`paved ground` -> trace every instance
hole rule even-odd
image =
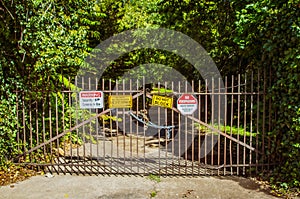
[[[0,198],[7,199],[34,199],[47,198],[51,199],[70,198],[84,198],[101,199],[120,198],[124,199],[141,198],[211,198],[221,199],[247,198],[260,199],[277,198],[264,191],[261,187],[252,180],[239,177],[161,177],[159,182],[153,178],[137,176],[83,176],[61,175],[55,175],[50,178],[43,176],[35,176],[25,181],[13,184],[8,186],[0,187]]]

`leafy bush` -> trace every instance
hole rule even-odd
[[[9,100],[1,99],[0,110],[0,169],[5,169],[8,165],[10,161],[10,160],[17,152],[17,144],[16,140],[17,134],[17,127],[18,123],[16,115],[16,107],[12,101],[14,100],[12,99],[7,99]]]
[[[295,116],[293,119],[293,124],[289,130],[289,134],[285,134],[284,138],[280,144],[280,151],[282,155],[282,162],[279,167],[276,168],[274,173],[271,179],[271,183],[272,181],[275,187],[283,190],[287,190],[292,187],[300,187],[300,160],[299,156],[300,146],[300,107],[295,112]]]

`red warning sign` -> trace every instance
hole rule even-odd
[[[96,98],[101,97],[102,93],[103,92],[95,91],[83,91],[85,92],[81,92],[80,95],[81,98]]]

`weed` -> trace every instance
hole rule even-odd
[[[150,196],[151,198],[156,197],[157,193],[156,191],[152,191],[150,194]]]
[[[149,179],[158,183],[161,181],[160,177],[156,175],[152,174],[151,173],[148,177]]]

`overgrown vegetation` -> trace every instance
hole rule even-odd
[[[18,121],[16,117],[15,118],[16,112],[16,107],[12,105],[14,105],[14,103],[9,101],[10,100],[1,99],[0,110],[1,110],[0,115],[0,164],[0,168],[6,168],[10,165],[10,161],[13,156],[17,154],[17,139],[16,141],[17,135],[17,131]]]
[[[110,0],[100,1],[95,0],[87,1],[63,0],[43,1],[37,0],[23,1],[0,0],[0,7],[0,144],[0,167],[5,168],[20,146],[16,143],[17,130],[32,129],[35,134],[39,131],[28,124],[22,124],[18,121],[16,107],[19,99],[15,91],[17,89],[22,91],[26,100],[26,91],[42,88],[46,91],[54,90],[59,91],[60,87],[68,88],[79,68],[94,70],[83,61],[91,50],[102,41],[113,35],[129,29],[149,27],[155,28],[162,27],[182,32],[200,43],[209,53],[216,63],[223,76],[248,72],[254,70],[266,71],[262,76],[270,77],[267,82],[260,82],[267,85],[266,91],[267,96],[266,101],[273,103],[269,106],[271,113],[267,115],[273,129],[269,134],[272,147],[267,152],[278,165],[274,170],[269,179],[274,185],[286,190],[300,186],[300,160],[299,156],[300,144],[300,70],[300,51],[299,47],[300,39],[300,4],[298,0],[273,0],[241,1],[237,0],[227,1],[220,0],[194,1],[164,0],[114,1]],[[167,65],[174,68],[183,74],[189,80],[199,80],[200,76],[189,63],[173,53],[152,49],[141,49],[127,54],[112,63],[103,76],[107,78],[114,78],[121,75],[128,69],[144,63],[157,63]],[[59,99],[59,108],[65,107],[63,112],[60,108],[59,121],[69,125],[71,121],[64,121],[61,115],[72,114],[71,106],[64,99],[64,95],[58,92],[55,96],[49,97],[49,92],[35,94],[34,99],[24,107],[25,112],[37,108],[40,115],[43,108]],[[72,77],[68,79],[63,78],[61,74]],[[47,95],[49,102],[41,100]],[[54,119],[46,115],[48,121]],[[61,82],[56,85],[56,79]]]

